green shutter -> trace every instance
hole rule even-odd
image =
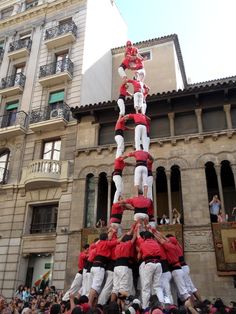
[[[8,104],[7,103],[6,110],[10,110],[17,109],[19,104],[19,102],[14,103]]]
[[[49,100],[49,104],[51,104],[65,100],[64,99],[64,91],[57,91],[59,92],[50,93]]]

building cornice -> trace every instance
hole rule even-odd
[[[0,29],[3,29],[14,25],[23,22],[25,23],[26,21],[39,16],[42,15],[46,15],[55,11],[63,9],[71,5],[78,3],[79,4],[87,2],[84,0],[58,0],[51,3],[47,3],[36,6],[30,9],[24,11],[15,15],[9,17],[0,21]]]

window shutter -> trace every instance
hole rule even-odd
[[[19,102],[14,102],[16,103],[11,103],[6,105],[6,110],[10,110],[17,109],[19,105]]]
[[[60,102],[64,100],[64,89],[63,91],[53,92],[55,93],[50,93],[49,100],[49,104],[54,104],[52,103]]]

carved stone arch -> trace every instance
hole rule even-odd
[[[156,160],[155,158],[153,165],[153,169],[155,170],[160,167],[162,167],[166,169],[167,167],[167,159],[163,158],[157,158]]]
[[[110,174],[110,167],[107,165],[101,165],[95,168],[97,168],[96,170],[99,177],[100,172],[101,173],[106,173],[107,176],[111,175]]]
[[[232,152],[231,152],[223,151],[225,152],[220,152],[217,157],[218,157],[218,162],[220,163],[224,160],[225,160],[229,161],[232,166],[233,163],[234,165],[236,161],[234,156]]]
[[[167,169],[170,170],[172,166],[179,166],[180,169],[186,169],[190,168],[189,163],[184,158],[178,157],[173,157],[169,159],[168,158],[167,165]]]
[[[208,153],[206,153],[202,155],[197,158],[195,164],[194,168],[202,168],[206,166],[204,165],[208,162],[211,162],[215,164],[219,164],[218,159],[216,154]]]
[[[85,179],[87,175],[91,173],[92,174],[96,177],[98,176],[97,170],[99,170],[96,167],[92,166],[88,166],[84,168],[79,172],[78,177],[79,179],[83,178]]]

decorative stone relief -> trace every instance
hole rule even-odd
[[[212,232],[210,228],[204,229],[199,228],[199,230],[194,230],[196,229],[185,231],[184,232],[184,250],[187,252],[205,252],[214,251],[214,247],[212,235]]]

